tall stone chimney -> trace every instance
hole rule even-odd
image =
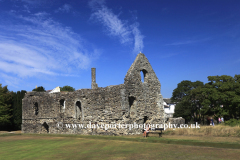
[[[97,89],[98,87],[98,86],[96,82],[96,68],[91,68],[91,76],[92,80],[91,87],[93,89]]]

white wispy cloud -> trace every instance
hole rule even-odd
[[[66,13],[70,12],[70,11],[72,8],[72,6],[68,4],[64,4],[61,8],[60,6],[56,11],[55,9],[55,13],[62,12],[66,12]]]
[[[166,54],[160,54],[162,55],[158,57],[160,58],[168,58],[178,55],[180,53],[170,53]]]
[[[185,41],[181,41],[167,44],[165,45],[183,45],[196,43],[197,41],[192,40],[189,40]]]
[[[23,78],[35,76],[57,75],[62,76],[76,75],[79,69],[84,69],[88,68],[94,58],[96,58],[98,54],[98,50],[91,47],[92,45],[86,46],[87,42],[69,28],[63,26],[57,22],[49,18],[45,17],[46,13],[42,12],[26,17],[14,15],[10,16],[15,18],[18,21],[7,24],[0,20],[0,72],[2,76],[6,78],[5,81],[9,81],[14,80],[14,77],[22,79]],[[12,83],[14,86],[15,79]],[[9,74],[13,75],[15,76],[10,76]]]
[[[89,2],[89,6],[90,6],[93,12],[90,19],[94,19],[101,23],[105,28],[106,29],[109,36],[113,36],[118,37],[119,40],[121,44],[132,44],[134,45],[133,52],[136,54],[143,50],[144,45],[143,44],[143,40],[144,36],[141,33],[139,29],[139,23],[135,22],[134,24],[130,25],[125,21],[121,20],[118,15],[114,14],[112,10],[108,8],[107,7],[104,0],[93,0]]]
[[[138,27],[138,25],[140,24],[136,23],[132,26],[133,29],[132,30],[134,37],[135,41],[134,42],[134,48],[133,52],[136,53],[141,52],[144,46],[143,43],[143,39],[144,37],[139,30]]]
[[[23,11],[30,13],[29,7],[27,5],[23,5],[24,8]]]
[[[35,16],[40,17],[44,17],[49,15],[49,13],[43,12],[38,12],[34,14]]]
[[[4,82],[8,85],[11,86],[15,88],[19,88],[18,85],[19,84],[23,81],[22,80],[14,76],[10,76],[6,74],[2,73],[0,73],[0,77],[1,83]]]

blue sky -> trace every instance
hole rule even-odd
[[[162,86],[161,91],[164,98],[170,98],[178,83],[185,80],[208,82],[206,77],[217,75],[228,75],[233,76],[240,73],[240,1],[222,0],[155,0],[148,1],[144,0],[102,0],[95,1],[79,0],[0,0],[0,82],[3,86],[7,85],[10,91],[26,90],[31,91],[36,86],[43,86],[47,90],[60,86],[70,85],[76,89],[91,88],[91,67],[96,67],[96,80],[99,87],[105,87],[111,85],[116,85],[124,83],[124,78],[129,68],[140,51],[145,54],[152,66]]]

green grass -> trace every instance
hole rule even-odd
[[[156,137],[151,137],[145,138],[137,137],[119,136],[108,136],[90,135],[75,135],[61,134],[55,135],[57,134],[26,134],[24,135],[34,136],[39,137],[37,136],[44,137],[42,136],[53,137],[59,137],[76,138],[93,139],[112,140],[122,141],[139,142],[155,143],[172,144],[186,145],[199,146],[209,147],[222,148],[236,149],[240,149],[240,143],[236,142],[237,143],[229,142],[212,142],[199,140],[185,139],[172,139],[161,137],[162,138]]]
[[[222,143],[214,142],[208,142],[200,140],[180,139],[161,138],[153,137],[145,138],[124,136],[120,137],[108,136],[95,136],[73,135],[55,135],[23,134],[23,135],[6,134],[4,135],[0,135],[0,160],[9,159],[160,159],[210,159],[239,159],[240,153],[240,143],[220,142]]]

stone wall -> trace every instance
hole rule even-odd
[[[185,124],[185,119],[181,117],[177,117],[179,118],[169,118],[167,122],[168,125],[168,123],[173,124],[177,124],[177,127],[180,127],[181,124]]]
[[[142,133],[142,129],[138,128],[129,130],[129,128],[122,128],[118,127],[109,129],[103,128],[69,128],[65,127],[65,124],[84,124],[86,126],[90,124],[94,125],[109,124],[115,125],[118,124],[142,124],[146,122],[154,124],[164,123],[164,116],[163,99],[160,91],[161,85],[149,62],[143,53],[139,53],[133,64],[132,64],[125,77],[124,84],[110,86],[103,88],[97,87],[95,73],[95,69],[93,69],[92,76],[92,89],[83,89],[72,92],[46,93],[48,92],[28,92],[23,99],[22,120],[22,132],[27,133],[48,133],[69,134],[73,133],[82,134],[104,134],[115,135],[138,134]],[[144,75],[144,82],[141,81],[141,71]]]

